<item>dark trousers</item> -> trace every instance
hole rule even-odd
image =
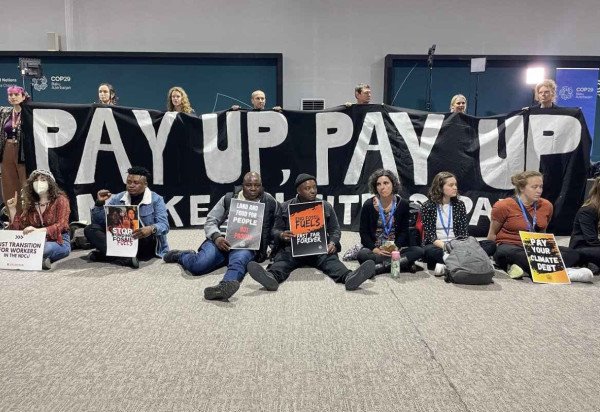
[[[494,261],[500,268],[506,271],[511,264],[516,264],[522,268],[526,273],[530,274],[530,269],[524,248],[520,246],[509,244],[499,244],[494,255]],[[566,268],[572,267],[576,266],[579,260],[579,254],[576,250],[566,247],[559,246],[560,251]]]
[[[106,244],[106,228],[95,223],[84,227],[84,234],[93,247],[99,251],[104,256],[106,256],[107,245]],[[155,236],[153,235],[138,240],[138,249],[137,256],[139,260],[149,260],[155,257],[155,253],[157,241]]]
[[[580,266],[585,266],[589,263],[592,263],[600,267],[600,247],[586,246],[588,247],[580,247],[573,250],[578,252],[580,258],[578,264]]]
[[[401,258],[405,257],[407,260],[406,266],[410,266],[416,261],[423,257],[423,248],[416,246],[411,246],[409,247],[405,247],[401,249],[400,254]],[[367,248],[362,248],[357,255],[357,259],[361,264],[369,260],[373,260],[377,264],[392,260],[391,257],[382,256],[375,253],[371,250]]]
[[[314,267],[320,270],[337,283],[345,283],[346,277],[351,272],[339,259],[337,253],[333,254],[328,254],[298,257],[293,257],[291,251],[291,247],[286,247],[278,252],[273,263],[268,270],[275,278],[280,283],[284,282],[289,276],[294,269],[305,266]]]
[[[427,263],[428,270],[432,270],[435,269],[435,265],[439,263],[442,264],[445,262],[443,260],[444,250],[432,244],[429,244],[424,247],[424,256],[423,260]],[[497,249],[496,245],[494,241],[486,240],[480,240],[479,244],[488,256],[493,256]]]

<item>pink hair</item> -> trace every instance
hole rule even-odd
[[[25,89],[19,86],[14,85],[7,88],[7,92],[8,94],[15,93],[26,95]]]

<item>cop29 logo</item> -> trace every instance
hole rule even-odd
[[[561,99],[566,100],[571,99],[573,96],[573,90],[571,87],[567,86],[563,86],[560,90],[559,93],[559,97],[560,95]]]
[[[40,91],[45,90],[48,86],[47,78],[44,76],[40,78],[33,78],[31,79],[33,87],[36,91]]]

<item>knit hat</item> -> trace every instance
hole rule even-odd
[[[295,181],[295,186],[296,188],[303,183],[309,180],[315,180],[316,182],[316,178],[314,176],[304,173],[302,173],[298,175]]]

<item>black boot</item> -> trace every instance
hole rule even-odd
[[[240,283],[237,281],[221,281],[218,285],[211,287],[205,288],[204,293],[205,299],[210,300],[227,300],[236,293],[240,286]]]
[[[416,265],[413,263],[409,263],[408,259],[405,257],[401,257],[399,262],[400,264],[400,268],[401,272],[403,272],[416,273],[417,269]]]
[[[390,273],[391,271],[391,261],[385,261],[383,262],[375,265],[375,275],[385,274],[386,273]]]

